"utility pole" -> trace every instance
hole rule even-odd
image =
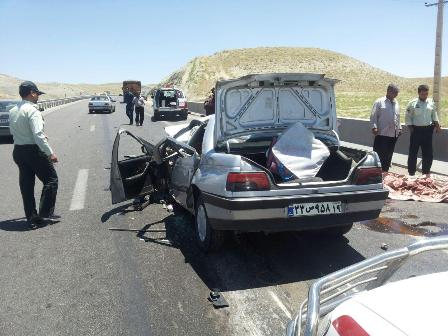
[[[426,7],[434,6],[438,6],[437,20],[436,37],[435,53],[434,72],[433,97],[436,107],[437,112],[441,115],[441,112],[439,108],[440,104],[441,96],[441,67],[442,45],[443,21],[443,16],[444,4],[448,2],[448,1],[439,0],[437,3],[431,3],[433,4],[425,3]]]

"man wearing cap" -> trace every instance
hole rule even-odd
[[[40,91],[34,83],[29,81],[24,81],[19,88],[19,93],[23,100],[17,106],[10,110],[10,130],[14,140],[13,158],[19,169],[19,183],[22,196],[24,209],[27,221],[31,228],[36,228],[36,225],[55,222],[53,217],[58,185],[58,177],[53,164],[58,161],[57,157],[48,142],[47,137],[44,132],[44,123],[42,115],[38,108],[37,103],[40,95],[45,93]],[[37,212],[34,194],[35,179],[36,175],[42,181],[43,187],[39,207],[39,212]]]
[[[433,140],[433,132],[435,128],[437,133],[441,131],[441,127],[439,121],[436,109],[433,100],[428,98],[429,90],[429,86],[423,84],[418,87],[418,97],[410,101],[407,107],[405,120],[407,127],[411,130],[408,160],[408,172],[411,176],[415,175],[417,163],[417,156],[419,148],[421,147],[422,157],[422,173],[427,175],[430,174],[433,158],[433,148],[432,144]]]
[[[395,146],[397,139],[401,134],[400,111],[398,101],[395,99],[399,92],[399,87],[393,84],[389,84],[387,88],[386,96],[380,98],[376,100],[373,106],[370,119],[371,123],[372,131],[375,137],[374,140],[373,149],[378,155],[380,159],[383,172],[388,172],[390,167]]]

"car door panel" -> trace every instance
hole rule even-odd
[[[168,137],[165,142],[165,145],[170,148],[181,153],[176,159],[171,170],[170,183],[170,190],[172,195],[176,200],[178,202],[185,207],[187,207],[187,194],[190,188],[192,178],[196,170],[199,165],[200,157],[195,149],[188,145],[173,138]]]
[[[112,196],[112,204],[119,203],[133,198],[151,193],[154,190],[150,172],[153,164],[152,160],[153,146],[125,130],[119,130],[115,139],[112,152],[111,170],[110,177],[110,188]],[[120,138],[123,134],[127,134],[140,145],[145,153],[141,156],[124,158],[124,160],[119,160],[118,151],[120,143]]]

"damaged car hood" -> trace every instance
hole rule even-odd
[[[219,81],[216,87],[216,111],[215,144],[221,144],[230,139],[238,136],[271,130],[282,130],[299,121],[307,128],[324,131],[336,130],[336,116],[334,86],[337,80],[329,79],[321,74],[282,74],[269,74],[249,75],[235,80]]]

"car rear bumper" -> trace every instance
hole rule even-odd
[[[111,111],[112,109],[112,107],[108,106],[110,107],[101,107],[89,106],[89,110],[98,111]]]
[[[0,136],[11,136],[10,130],[9,126],[0,126]]]
[[[334,194],[279,197],[237,198],[232,199],[206,193],[202,193],[210,223],[214,229],[223,230],[258,231],[302,231],[326,228],[338,226],[353,222],[372,219],[378,217],[388,195],[388,191],[382,189],[377,191],[373,190],[348,193]],[[287,217],[287,207],[293,204],[298,204],[322,202],[335,202],[342,201],[343,213],[333,214],[293,217]]]
[[[188,109],[167,109],[159,108],[161,109],[156,109],[154,112],[158,114],[167,115],[175,115],[179,114],[188,113]]]

